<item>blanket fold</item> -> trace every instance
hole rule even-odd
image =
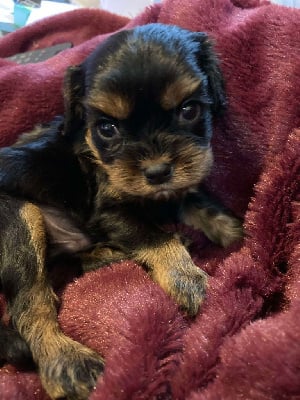
[[[10,34],[0,40],[0,145],[4,146],[12,144],[20,133],[63,112],[62,83],[65,69],[80,62],[109,35],[119,30],[154,22],[173,24],[196,31],[206,31],[214,40],[226,82],[228,108],[222,120],[216,124],[213,145],[215,164],[205,186],[236,214],[244,217],[246,237],[242,243],[223,250],[205,240],[201,233],[181,228],[192,240],[191,253],[195,262],[209,274],[209,287],[206,300],[196,318],[190,321],[179,311],[177,305],[132,261],[124,261],[78,277],[64,265],[56,266],[57,273],[65,278],[58,290],[61,301],[59,321],[66,334],[103,354],[106,360],[106,368],[90,398],[94,400],[140,400],[145,399],[232,400],[236,399],[259,400],[298,400],[300,396],[300,249],[300,10],[274,5],[267,1],[247,0],[167,0],[148,8],[133,20],[95,9],[82,9],[49,18]],[[19,371],[8,364],[0,368],[0,400],[48,400],[35,371]],[[4,59],[12,54],[60,43],[70,40],[75,46],[39,64],[18,65]],[[5,300],[1,298],[0,311],[5,319]]]

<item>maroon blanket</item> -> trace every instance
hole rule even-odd
[[[206,31],[214,37],[227,84],[229,107],[224,121],[216,127],[214,139],[215,166],[208,183],[210,190],[238,215],[245,215],[246,237],[242,245],[223,250],[204,240],[200,232],[185,231],[194,240],[191,251],[194,259],[210,276],[207,298],[195,320],[184,319],[171,299],[133,262],[124,262],[75,278],[66,266],[57,266],[68,282],[60,287],[62,305],[59,315],[61,326],[67,334],[103,354],[106,359],[106,369],[91,397],[92,400],[174,399],[204,400],[237,399],[249,400],[300,399],[300,205],[299,184],[300,154],[300,87],[300,11],[253,0],[167,0],[161,5],[153,6],[132,21],[98,10],[80,10],[53,17],[20,30],[0,40],[0,56],[5,57],[18,52],[71,40],[75,47],[37,65],[17,65],[0,59],[0,145],[11,144],[19,133],[62,112],[61,82],[65,68],[80,61],[109,34],[116,30],[152,22],[175,24],[197,31]],[[6,364],[0,371],[0,400],[48,400],[36,373],[18,371]],[[4,300],[0,309],[4,315]]]

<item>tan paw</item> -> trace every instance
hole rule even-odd
[[[236,241],[242,239],[244,234],[242,221],[230,215],[220,213],[220,214],[216,215],[214,219],[213,225],[210,234],[210,239],[216,243],[224,247],[227,247]]]
[[[171,273],[169,279],[169,285],[168,289],[169,293],[180,306],[184,310],[191,316],[195,316],[197,313],[205,297],[206,290],[207,286],[208,277],[206,273],[199,268],[192,264],[187,270],[178,269],[174,269]]]
[[[90,393],[96,385],[97,379],[103,370],[104,364],[103,360],[99,355],[88,348],[74,342],[75,345],[62,348],[60,352],[55,359],[44,359],[45,363],[40,364],[39,369],[41,380],[44,387],[51,399],[58,399],[62,398],[70,400],[83,400],[88,399]]]

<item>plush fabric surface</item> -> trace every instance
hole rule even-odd
[[[206,300],[197,317],[191,321],[180,313],[175,303],[132,260],[109,266],[77,278],[71,274],[71,266],[57,266],[61,280],[59,290],[62,303],[58,319],[66,334],[100,352],[106,359],[106,369],[90,398],[94,400],[151,399],[227,400],[242,399],[252,400],[300,399],[300,211],[299,180],[300,158],[300,84],[300,10],[282,7],[256,0],[167,0],[160,5],[154,5],[132,21],[98,10],[80,10],[53,17],[22,29],[0,40],[0,56],[5,57],[15,53],[71,40],[76,46],[44,62],[33,65],[16,65],[1,58],[0,65],[0,142],[2,146],[11,144],[19,134],[63,111],[61,85],[64,71],[68,65],[78,63],[108,35],[117,30],[151,22],[174,24],[197,31],[206,31],[214,38],[227,84],[229,106],[224,119],[217,124],[213,141],[215,165],[207,184],[209,189],[238,215],[245,217],[246,237],[242,244],[223,250],[206,241],[200,232],[184,231],[192,240],[191,252],[195,262],[209,274],[209,287]],[[0,371],[0,399],[5,400],[44,400],[48,399],[35,372],[18,371],[6,364]],[[2,299],[0,310],[4,315],[4,303]]]

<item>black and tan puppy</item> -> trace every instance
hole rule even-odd
[[[0,269],[1,285],[7,299],[13,330],[2,325],[0,332],[0,358],[11,360],[22,356],[29,350],[38,368],[43,385],[51,398],[86,399],[103,368],[103,359],[98,354],[65,336],[60,330],[57,320],[57,299],[49,281],[47,266],[52,257],[64,253],[79,255],[84,271],[126,258],[134,259],[145,267],[154,280],[191,315],[195,315],[204,296],[207,277],[192,261],[188,252],[177,235],[164,230],[165,223],[182,222],[202,230],[213,241],[225,247],[243,235],[240,222],[214,203],[198,187],[210,171],[213,156],[210,145],[213,117],[218,115],[224,104],[223,84],[218,64],[207,36],[202,33],[193,33],[176,27],[153,24],[114,34],[81,64],[68,70],[65,81],[65,115],[48,126],[23,136],[15,145],[0,151],[0,215],[1,223],[0,246]]]

